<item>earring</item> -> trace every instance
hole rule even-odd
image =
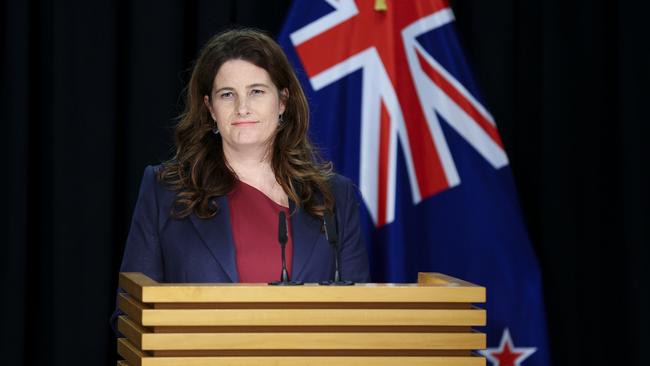
[[[283,114],[279,114],[279,118],[278,123],[282,124],[284,122],[283,119]]]
[[[218,133],[219,135],[219,131],[218,126],[216,120],[214,122],[214,127],[212,129],[213,134],[217,135]]]

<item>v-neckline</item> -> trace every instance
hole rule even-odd
[[[243,181],[239,180],[237,180],[238,184],[240,184],[243,186],[247,187],[263,196],[266,199],[275,205],[281,208],[282,209],[288,209],[289,205],[286,206],[282,204],[277,202],[270,197],[265,193],[259,189]]]

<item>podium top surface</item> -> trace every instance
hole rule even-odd
[[[121,288],[136,299],[144,303],[324,303],[485,303],[485,288],[462,280],[438,273],[419,273],[418,283],[410,284],[377,283],[357,284],[350,286],[324,286],[316,284],[307,284],[300,286],[270,286],[266,284],[198,283],[159,283],[141,273],[126,272],[120,274],[119,283]]]

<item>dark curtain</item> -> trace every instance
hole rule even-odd
[[[642,354],[650,339],[646,330],[650,323],[647,309],[650,288],[645,283],[650,263],[650,200],[648,195],[650,158],[650,121],[644,109],[650,83],[650,50],[647,3],[630,1],[574,1],[458,0],[453,3],[462,39],[490,108],[496,120],[510,158],[530,235],[542,268],[552,357],[555,365],[644,365]]]
[[[171,128],[182,104],[179,98],[199,46],[212,34],[233,24],[259,27],[275,35],[280,28],[290,1],[196,1],[98,1],[6,0],[0,9],[2,62],[1,125],[6,133],[1,155],[8,158],[0,184],[9,204],[2,212],[0,268],[2,337],[0,344],[3,365],[115,365],[115,341],[107,322],[113,307],[118,267],[143,167],[171,157]],[[644,109],[650,83],[650,55],[646,20],[648,7],[640,2],[576,1],[453,0],[459,34],[489,107],[497,121],[512,164],[525,217],[542,268],[553,364],[641,364],[643,346],[649,343],[648,288],[642,280],[648,277],[650,211],[648,165],[649,120]]]
[[[118,268],[141,176],[145,166],[171,157],[171,126],[181,110],[179,95],[189,76],[188,70],[201,45],[214,33],[233,24],[259,27],[273,34],[279,32],[289,1],[157,1],[101,0],[91,1],[11,0],[2,4],[2,127],[7,132],[2,154],[9,157],[1,185],[9,204],[2,214],[2,252],[0,261],[3,297],[0,307],[2,333],[0,363],[11,365],[116,365],[115,340],[107,322],[114,307]]]

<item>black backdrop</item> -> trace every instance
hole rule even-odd
[[[115,344],[107,322],[113,307],[117,271],[143,166],[170,157],[172,119],[181,111],[179,95],[199,46],[213,33],[231,24],[255,26],[277,34],[290,1],[152,1],[8,0],[0,7],[2,54],[1,124],[5,137],[1,149],[6,162],[0,188],[8,202],[2,213],[0,264],[2,295],[0,310],[2,332],[0,362],[10,365],[115,365]],[[453,0],[459,34],[509,153],[529,231],[542,267],[553,361],[557,365],[641,364],[643,347],[649,343],[648,288],[643,279],[648,277],[650,206],[648,192],[649,123],[646,111],[650,73],[647,6],[629,1],[577,1]]]

